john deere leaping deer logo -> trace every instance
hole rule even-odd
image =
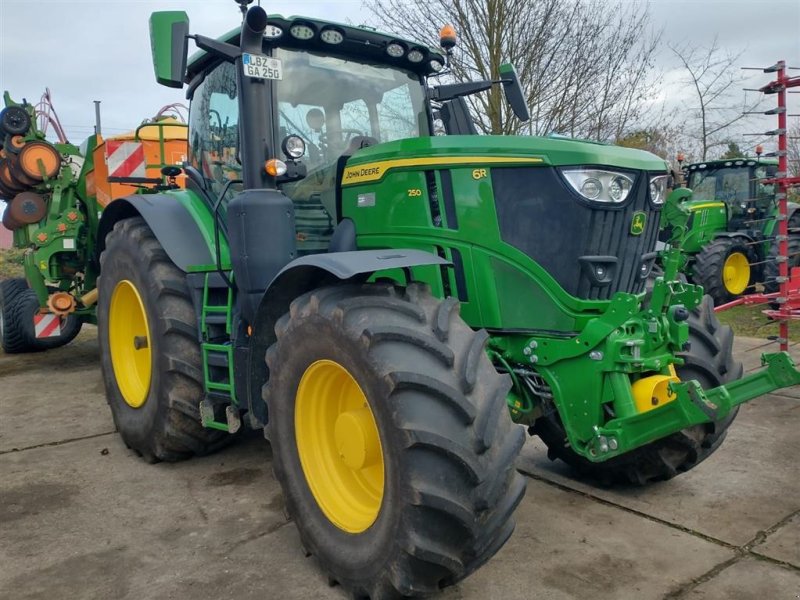
[[[646,213],[642,211],[634,212],[631,223],[630,231],[631,235],[635,235],[636,236],[640,235],[644,232],[646,221]]]

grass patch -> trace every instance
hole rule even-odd
[[[731,326],[736,336],[742,336],[760,338],[767,338],[779,335],[779,327],[777,322],[770,319],[761,312],[769,307],[766,305],[758,305],[754,306],[738,306],[716,314],[722,323]],[[790,341],[800,341],[800,320],[789,323]]]
[[[23,276],[23,250],[13,248],[11,249],[0,249],[0,280]]]

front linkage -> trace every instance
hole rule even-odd
[[[508,400],[513,420],[530,425],[549,411],[557,411],[572,451],[592,462],[605,461],[690,427],[723,420],[737,406],[776,389],[800,384],[800,373],[787,353],[779,352],[762,355],[762,371],[706,391],[696,380],[680,381],[674,368],[685,364],[679,353],[689,350],[689,315],[703,300],[703,288],[679,281],[678,272],[686,258],[682,250],[690,212],[681,204],[691,197],[691,191],[682,187],[673,191],[662,210],[662,226],[671,231],[669,244],[661,257],[665,273],[656,278],[651,291],[641,295],[616,293],[604,312],[595,318],[576,336],[556,337],[545,335],[496,335],[490,340],[489,351],[495,365],[511,375],[515,385]]]

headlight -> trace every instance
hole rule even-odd
[[[668,175],[658,175],[660,176],[651,177],[649,186],[651,202],[659,205],[663,204],[665,200],[668,180]]]
[[[285,155],[292,159],[297,159],[301,157],[305,154],[306,147],[303,139],[296,135],[289,135],[282,141],[282,148]]]
[[[391,42],[386,46],[386,51],[388,55],[394,58],[400,58],[405,54],[405,50],[404,46],[397,42]]]
[[[310,26],[302,24],[295,24],[290,27],[290,34],[295,38],[299,40],[304,41],[312,39],[315,35],[315,30],[310,27]]]
[[[344,36],[342,32],[336,29],[329,28],[327,29],[323,29],[320,35],[320,39],[324,42],[333,45],[338,45],[344,41]]]
[[[588,200],[607,203],[621,203],[628,197],[634,181],[630,176],[623,173],[605,170],[581,168],[569,168],[560,170],[568,183],[575,191]]]
[[[420,49],[414,48],[409,52],[407,57],[410,62],[414,63],[418,63],[422,62],[424,58],[424,54]]]

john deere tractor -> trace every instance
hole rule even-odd
[[[490,559],[511,535],[525,483],[513,466],[527,429],[543,438],[552,455],[599,479],[639,483],[667,479],[700,463],[720,445],[740,403],[800,379],[786,353],[766,356],[768,368],[738,381],[743,369],[731,354],[732,332],[717,322],[700,288],[677,279],[691,193],[683,188],[666,198],[666,163],[649,153],[572,140],[472,135],[464,96],[502,85],[513,113],[528,118],[513,66],[500,65],[496,81],[437,84],[448,53],[371,29],[300,17],[273,16],[243,0],[243,25],[217,39],[191,34],[185,12],[155,12],[150,21],[156,79],[165,86],[186,87],[191,104],[187,189],[117,200],[105,210],[100,224],[99,335],[107,399],[123,441],[147,461],[178,460],[215,451],[243,427],[263,429],[272,447],[272,465],[305,550],[354,597],[375,599],[427,595],[462,579]],[[672,227],[663,276],[647,287],[660,219]],[[450,135],[433,136],[434,120],[441,119]],[[201,50],[187,65],[188,38]]]
[[[755,283],[762,283],[767,291],[776,291],[778,271],[776,242],[778,209],[774,185],[768,181],[776,176],[777,161],[768,159],[738,158],[689,164],[684,169],[688,186],[693,192],[693,199],[686,205],[692,214],[685,246],[688,259],[686,271],[692,282],[702,286],[718,305],[749,292],[755,292]],[[789,202],[789,244],[790,266],[800,266],[800,205]]]

